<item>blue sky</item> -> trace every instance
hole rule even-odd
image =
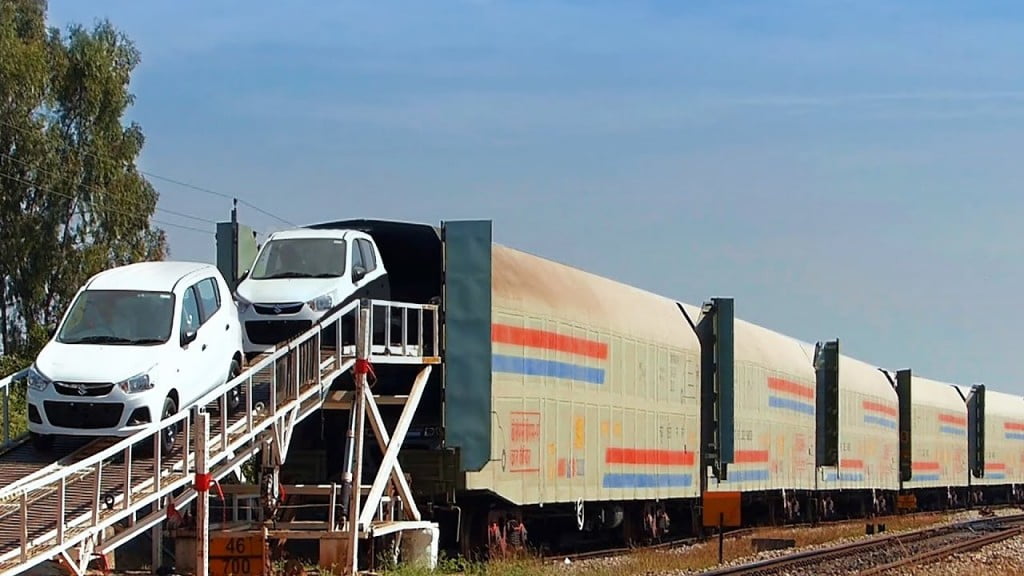
[[[138,100],[130,116],[142,124],[148,140],[140,163],[145,170],[239,197],[299,224],[344,217],[380,217],[436,223],[443,219],[491,218],[499,242],[695,304],[714,295],[735,296],[739,316],[808,341],[840,336],[844,352],[875,364],[963,384],[981,381],[1007,392],[1024,393],[1017,346],[1024,286],[1021,173],[1024,142],[1024,78],[1019,71],[1024,5],[1007,2],[784,0],[773,2],[659,2],[450,0],[385,2],[50,0],[52,24],[110,19],[136,42],[144,57],[132,84]],[[221,198],[155,180],[161,207],[213,220],[227,218],[230,205]],[[214,260],[213,235],[168,228],[173,258]],[[266,232],[284,225],[243,206],[241,219]],[[158,219],[207,228],[213,226],[158,213]]]

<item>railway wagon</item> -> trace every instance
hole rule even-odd
[[[526,524],[534,545],[545,539],[613,537],[634,540],[665,530],[668,519],[680,519],[687,528],[693,520],[700,491],[700,441],[701,343],[676,301],[492,242],[489,221],[447,222],[440,227],[374,220],[352,220],[314,225],[362,230],[373,236],[388,267],[392,298],[419,303],[442,297],[444,365],[432,375],[399,457],[418,500],[433,503],[430,510],[442,524],[442,546],[454,540],[445,527],[459,526],[459,545],[465,551],[482,537],[492,543]],[[412,377],[399,366],[377,371],[376,394],[389,394],[389,380],[408,382]],[[335,476],[341,468],[342,451],[330,448],[326,468]],[[364,466],[364,479],[372,478],[372,466]],[[329,428],[345,429],[342,420]]]
[[[895,494],[899,487],[899,469],[898,396],[886,375],[878,368],[839,352],[839,341],[835,340],[817,345],[815,360],[818,373],[819,413],[818,425],[819,451],[818,485],[822,516],[874,513],[879,514],[892,510]]]
[[[980,489],[980,499],[986,503],[1019,501],[1021,497],[1021,486],[1024,482],[1024,397],[986,389],[984,395],[982,434],[980,439],[976,435],[970,440],[983,447],[983,460],[980,467],[984,472],[980,478],[972,474],[970,479],[971,485]],[[972,391],[961,388],[962,396],[969,398]]]
[[[908,374],[909,386],[901,386],[898,374],[889,378],[898,389],[909,390],[910,414],[910,479],[902,481],[901,490],[912,490],[917,497],[918,507],[923,509],[962,505],[966,503],[967,491],[968,418],[966,405],[959,391],[952,384]],[[900,398],[901,404],[908,401],[903,392]]]
[[[789,519],[800,517],[807,502],[806,496],[815,489],[815,451],[816,377],[813,365],[813,351],[797,340],[743,320],[734,319],[734,421],[732,427],[734,450],[723,480],[710,474],[707,483],[708,491],[739,491],[743,493],[745,504],[751,513]]]
[[[675,301],[496,244],[492,249],[492,414],[463,414],[461,418],[492,418],[491,459],[481,470],[466,473],[465,489],[487,491],[516,506],[586,503],[582,518],[583,530],[615,529],[625,520],[641,524],[648,511],[615,503],[695,499],[699,493],[699,418],[700,344]]]

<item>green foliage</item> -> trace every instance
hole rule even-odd
[[[7,391],[8,412],[9,424],[4,421],[2,412],[0,412],[0,444],[7,440],[4,436],[5,430],[9,430],[11,440],[27,432],[27,412],[26,395],[27,391],[24,382],[19,381],[11,384]],[[12,355],[0,356],[0,375],[6,375],[15,373],[26,367],[31,363],[18,356]],[[4,392],[0,389],[0,403],[4,398]]]
[[[141,58],[131,41],[105,20],[89,29],[73,24],[64,31],[46,27],[44,0],[0,0],[0,219],[4,226],[0,239],[0,322],[4,352],[31,358],[48,339],[48,328],[58,321],[80,285],[102,269],[135,261],[161,259],[168,253],[164,231],[149,225],[159,197],[152,186],[139,172],[134,163],[145,141],[140,126],[121,121],[134,98],[129,89],[131,75]]]

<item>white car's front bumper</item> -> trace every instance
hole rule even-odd
[[[165,395],[163,390],[157,388],[135,393],[126,393],[112,383],[84,383],[51,382],[43,391],[30,388],[28,392],[29,416],[28,429],[33,433],[46,435],[95,436],[127,436],[161,419]]]
[[[324,311],[314,311],[308,304],[291,303],[289,304],[245,304],[241,306],[240,318],[243,336],[243,349],[246,354],[261,353],[310,329],[323,315]]]

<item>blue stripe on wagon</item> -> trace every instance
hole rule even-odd
[[[688,487],[692,486],[692,474],[652,474],[630,473],[608,473],[603,476],[603,487],[611,489],[622,488],[667,488]]]
[[[732,482],[742,482],[763,481],[767,481],[770,476],[769,471],[764,469],[760,469],[737,470],[729,469],[727,472],[727,479],[723,481],[723,483]]]
[[[815,406],[787,398],[775,396],[769,396],[769,406],[775,408],[779,408],[793,411],[805,414],[814,415],[815,413]]]
[[[595,384],[603,384],[605,380],[605,371],[601,369],[557,361],[493,354],[492,359],[492,371],[502,373],[509,373],[530,376],[542,376],[580,381]]]
[[[892,429],[897,429],[897,422],[883,417],[872,415],[864,415],[864,423],[869,424],[873,424],[881,426]]]
[[[833,472],[825,473],[824,481],[831,482],[838,480],[846,482],[862,482],[866,479],[864,473],[856,472],[840,472],[837,478],[837,474]]]

